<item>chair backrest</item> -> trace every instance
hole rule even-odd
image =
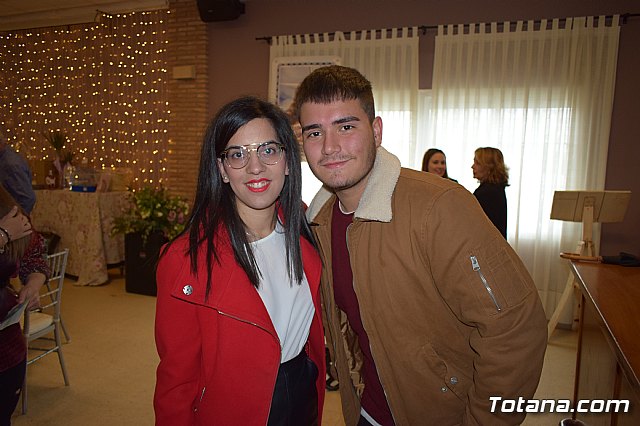
[[[40,307],[37,312],[26,312],[24,319],[24,333],[29,340],[36,338],[43,332],[48,332],[51,325],[59,322],[60,318],[62,292],[69,250],[67,249],[60,252],[48,255],[47,258],[50,269],[50,275],[43,287],[44,291],[40,292]]]
[[[50,276],[46,282],[47,292],[41,294],[41,308],[44,310],[50,306],[54,306],[54,320],[59,319],[60,315],[61,295],[64,281],[69,249],[64,249],[63,251],[48,255],[47,258],[50,269]],[[43,305],[47,296],[51,299],[51,305],[47,306]]]
[[[40,295],[40,308],[33,311],[25,311],[23,332],[30,352],[34,351],[40,353],[36,356],[27,356],[27,367],[47,355],[56,352],[58,356],[63,374],[65,385],[69,385],[68,378],[62,352],[61,332],[60,330],[63,326],[60,315],[61,298],[69,249],[65,249],[64,251],[48,255],[48,261],[50,269],[50,276],[43,286]],[[27,412],[27,374],[25,374],[21,390],[23,415]],[[30,343],[38,339],[46,340],[50,342],[44,347],[31,346]]]

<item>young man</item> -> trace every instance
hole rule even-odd
[[[302,128],[304,152],[312,171],[324,184],[306,212],[316,235],[325,268],[322,276],[323,308],[328,342],[335,358],[346,425],[390,425],[521,424],[525,413],[492,411],[491,395],[505,399],[532,398],[539,380],[546,346],[546,320],[535,286],[520,259],[487,218],[473,196],[461,186],[431,174],[401,168],[399,160],[382,147],[382,119],[375,114],[371,85],[357,70],[334,65],[315,70],[300,84],[293,104]]]

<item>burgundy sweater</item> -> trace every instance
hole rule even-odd
[[[368,336],[362,324],[359,305],[353,285],[353,278],[346,241],[346,232],[353,219],[353,214],[345,214],[340,211],[338,201],[336,201],[333,208],[332,225],[332,268],[335,303],[346,314],[350,326],[358,337],[358,341],[363,354],[363,361],[362,374],[365,386],[361,401],[361,405],[367,413],[383,426],[395,425],[381,384],[370,348]]]

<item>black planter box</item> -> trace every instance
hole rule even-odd
[[[160,233],[152,233],[147,239],[146,244],[143,245],[143,241],[142,234],[139,233],[125,234],[125,287],[127,292],[152,296],[156,296],[157,292],[156,281],[155,276],[159,253],[162,246],[168,240]]]

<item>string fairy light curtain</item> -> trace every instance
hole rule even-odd
[[[574,251],[580,237],[580,224],[549,220],[554,190],[602,190],[604,183],[616,69],[619,34],[618,16],[608,19],[604,17],[568,18],[561,24],[560,20],[496,24],[461,26],[439,26],[436,40],[432,99],[426,127],[421,134],[430,144],[446,151],[449,174],[473,192],[477,186],[470,169],[476,147],[489,146],[500,148],[510,171],[509,185],[506,190],[508,202],[508,239],[528,267],[540,292],[547,314],[551,314],[564,287],[569,268],[557,257],[560,251]]]
[[[276,58],[302,56],[337,56],[341,58],[341,65],[357,68],[372,84],[375,100],[376,114],[383,118],[383,146],[399,157],[403,165],[412,165],[416,151],[415,134],[415,117],[418,89],[418,27],[408,28],[358,31],[315,34],[274,36],[271,40],[270,55],[271,64]]]
[[[133,171],[134,187],[146,185],[156,186],[162,182],[165,172],[169,108],[167,102],[167,37],[164,23],[168,10],[116,15],[102,15],[99,23],[14,31],[0,34],[0,75],[3,89],[0,93],[0,107],[3,111],[2,118],[10,141],[31,159],[54,159],[54,152],[43,134],[58,130],[64,133],[69,141],[64,149],[75,153],[74,163],[78,164],[84,159],[95,169],[121,168]]]

